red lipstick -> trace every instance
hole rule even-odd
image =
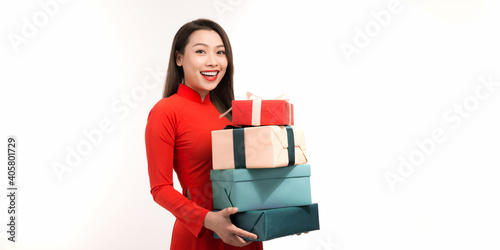
[[[218,70],[207,70],[205,71],[201,71],[200,73],[205,79],[209,81],[213,81],[216,80],[219,72]]]

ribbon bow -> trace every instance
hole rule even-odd
[[[263,100],[263,98],[257,95],[250,92],[247,92],[246,95],[247,99],[250,100]],[[279,96],[271,99],[269,100],[282,100],[289,101],[289,95],[285,93],[284,93]]]

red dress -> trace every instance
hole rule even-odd
[[[223,128],[231,122],[225,118],[218,119],[220,114],[210,100],[209,93],[202,102],[199,93],[181,83],[177,93],[167,98],[161,99],[152,109],[149,114],[146,128],[145,137],[151,192],[154,200],[160,205],[172,213],[177,219],[174,225],[171,244],[171,249],[190,250],[227,249],[252,250],[263,249],[261,242],[254,242],[242,248],[228,245],[219,239],[214,239],[212,231],[203,227],[204,220],[207,213],[213,209],[212,196],[212,187],[210,179],[210,171],[212,167],[211,140],[211,131]],[[173,170],[175,170],[184,194],[179,193],[173,186]],[[191,200],[186,197],[189,189]]]

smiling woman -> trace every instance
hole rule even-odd
[[[219,25],[210,20],[200,19],[183,25],[174,37],[167,73],[164,96],[152,109],[149,113],[145,136],[151,192],[154,200],[177,218],[172,234],[171,249],[193,250],[214,249],[262,249],[262,243],[245,241],[242,237],[257,239],[256,235],[238,228],[230,222],[229,216],[237,212],[237,208],[228,208],[213,213],[212,194],[212,187],[210,179],[210,171],[212,167],[211,131],[220,129],[230,124],[231,114],[219,119],[219,115],[229,108],[234,97],[233,88],[233,64],[231,47],[227,35]],[[183,190],[182,194],[173,188],[173,173],[175,169]],[[221,238],[215,240],[214,231]]]

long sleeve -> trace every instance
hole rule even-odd
[[[227,118],[219,118],[220,114],[209,98],[210,92],[203,101],[198,93],[184,84],[180,84],[176,94],[159,100],[149,113],[145,134],[145,139],[149,178],[151,187],[150,191],[155,202],[173,214],[177,219],[173,227],[171,245],[171,250],[217,250],[228,249],[262,250],[262,242],[254,242],[242,248],[234,247],[226,244],[220,239],[215,239],[212,231],[203,227],[204,221],[208,212],[213,209],[213,193],[210,175],[212,168],[212,154],[211,131],[222,129],[231,123]],[[183,191],[179,192],[173,186],[173,170],[175,172]],[[189,191],[191,200],[185,197]]]
[[[145,139],[148,165],[148,171],[150,180],[151,192],[154,200],[161,206],[169,211],[180,221],[185,225],[194,236],[199,237],[202,230],[205,217],[209,211],[188,199],[173,187],[173,175],[174,153],[177,123],[177,118],[170,105],[165,102],[160,101],[150,112],[148,118],[145,135]]]

